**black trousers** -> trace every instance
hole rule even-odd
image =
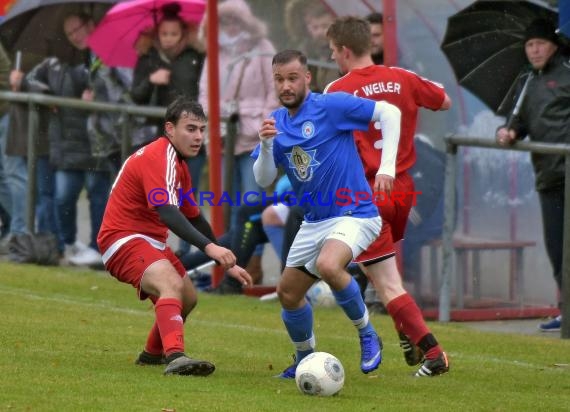
[[[543,225],[543,233],[546,250],[552,266],[555,281],[560,292],[562,291],[562,271],[563,249],[564,206],[564,185],[557,188],[538,192],[541,206]]]

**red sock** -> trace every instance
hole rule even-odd
[[[155,305],[156,321],[159,330],[163,348],[166,356],[176,352],[184,352],[184,347],[183,320],[181,316],[182,307],[182,303],[180,300],[172,298],[166,298],[162,299],[159,299]]]
[[[157,322],[155,322],[149,333],[145,346],[145,351],[150,354],[155,355],[162,355],[163,351],[163,347],[161,338]]]
[[[433,337],[424,320],[420,310],[412,297],[407,293],[399,296],[388,303],[386,308],[393,320],[396,328],[398,332],[402,332],[409,337],[412,342],[423,350],[427,359],[434,359],[441,353],[441,349]],[[428,339],[423,339],[430,335]]]

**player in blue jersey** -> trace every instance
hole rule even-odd
[[[361,348],[361,371],[368,373],[378,368],[382,358],[382,343],[371,323],[357,283],[346,270],[346,266],[365,249],[380,234],[381,222],[352,137],[352,130],[367,130],[370,121],[380,122],[385,139],[384,148],[397,148],[400,126],[400,110],[385,102],[376,102],[341,93],[323,95],[309,92],[311,77],[305,56],[300,51],[286,50],[275,55],[272,63],[275,89],[283,107],[273,112],[271,118],[265,120],[259,132],[261,142],[252,156],[257,158],[254,165],[254,173],[257,183],[266,188],[277,177],[277,166],[281,166],[287,174],[297,196],[297,202],[305,209],[304,221],[291,247],[283,274],[277,289],[282,309],[282,319],[296,350],[296,362],[278,375],[283,378],[294,378],[297,363],[315,350],[312,309],[305,299],[305,294],[312,284],[320,278],[329,284],[337,302],[358,330]],[[382,167],[389,168],[391,163],[387,159]]]

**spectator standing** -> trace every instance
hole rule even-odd
[[[335,20],[335,15],[324,4],[321,0],[290,0],[286,3],[285,10],[285,25],[289,37],[295,45],[294,48],[301,50],[306,54],[309,60],[314,60],[317,64],[309,64],[309,68],[311,72],[311,91],[322,92],[327,84],[339,77],[338,69],[326,66],[331,64],[330,53],[326,32],[331,23]]]
[[[61,249],[65,257],[70,263],[78,265],[100,265],[102,261],[97,247],[96,238],[102,219],[110,185],[110,175],[107,163],[103,164],[93,157],[87,133],[87,112],[79,109],[63,107],[50,111],[49,118],[48,133],[51,163],[55,168],[55,195],[56,219]],[[85,53],[85,62],[74,66],[61,61],[56,58],[48,58],[36,66],[23,80],[22,89],[37,92],[49,93],[57,96],[80,98],[91,91],[88,87],[88,73],[89,55],[87,47],[87,38],[94,28],[94,23],[90,16],[82,14],[71,14],[64,19],[63,28],[69,42],[76,48]],[[85,186],[89,201],[91,228],[89,245],[85,245],[77,239],[77,204],[80,193]]]
[[[14,103],[9,105],[8,129],[4,151],[4,164],[7,183],[10,189],[12,201],[12,215],[10,227],[10,237],[18,236],[27,233],[26,218],[28,203],[27,189],[28,181],[28,109],[26,104]],[[38,111],[39,122],[36,152],[36,169],[37,197],[35,217],[35,227],[31,230],[39,232],[51,232],[58,238],[58,232],[55,215],[55,183],[54,170],[49,161],[49,142],[47,134],[47,109],[39,106]],[[29,59],[25,56],[22,56],[21,68],[11,70],[9,78],[11,91],[26,91],[23,82],[25,74],[24,70],[37,64],[37,59]]]
[[[258,127],[261,122],[278,104],[273,85],[271,62],[271,57],[275,52],[273,44],[268,40],[266,25],[254,15],[246,2],[242,0],[226,0],[218,6],[219,30],[219,79],[221,86],[220,95],[220,106],[223,116],[238,115],[237,134],[234,147],[224,147],[224,156],[233,156],[233,179],[231,188],[223,188],[229,192],[233,205],[237,205],[238,198],[247,192],[261,192],[261,187],[256,183],[252,169],[254,161],[249,155],[258,143]],[[259,247],[246,268],[255,278],[262,278],[261,259],[263,248]],[[207,92],[208,74],[205,66],[200,81],[200,103],[207,108],[208,97]],[[230,229],[238,224],[238,207],[232,207],[229,222]],[[251,195],[249,201],[256,201]]]
[[[0,240],[7,236],[9,232],[12,209],[12,199],[10,190],[4,168],[4,156],[7,136],[8,132],[9,116],[7,112],[8,106],[5,102],[1,102],[0,107],[0,222],[1,226],[0,231]],[[9,90],[9,77],[11,69],[11,62],[3,46],[0,43],[0,90]]]
[[[383,21],[383,14],[375,12],[370,14],[366,16],[366,20],[370,23],[371,39],[371,57],[375,65],[379,65],[383,64],[384,60],[384,44]]]
[[[526,28],[524,48],[528,61],[532,67],[528,76],[532,76],[528,84],[527,91],[518,115],[513,117],[511,126],[504,125],[497,130],[496,137],[498,143],[507,146],[528,136],[533,141],[552,143],[570,143],[570,60],[568,55],[564,54],[552,23],[544,19],[536,19]],[[535,174],[535,184],[541,206],[544,241],[560,298],[562,289],[563,230],[564,214],[565,162],[564,155],[549,155],[533,153],[531,157]],[[562,319],[560,315],[538,326],[542,332],[560,331]],[[560,308],[563,303],[559,301]]]

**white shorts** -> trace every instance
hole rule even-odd
[[[361,254],[379,235],[382,225],[382,221],[380,217],[365,218],[356,218],[347,216],[343,216],[316,222],[303,222],[296,236],[288,254],[286,265],[288,267],[298,267],[305,266],[310,273],[320,278],[319,274],[316,267],[316,260],[325,241],[329,239],[336,239],[341,241],[351,248],[353,257],[354,258]]]

